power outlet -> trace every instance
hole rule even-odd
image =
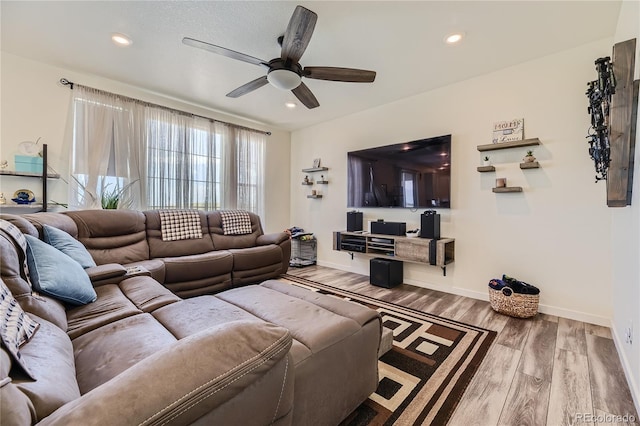
[[[625,342],[630,345],[632,345],[633,341],[633,325],[632,321],[629,321],[628,325],[625,329]]]

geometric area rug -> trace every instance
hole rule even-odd
[[[349,416],[339,426],[418,425],[446,425],[462,396],[496,336],[495,332],[362,295],[292,275],[283,275],[279,280],[325,294],[332,295],[365,305],[381,313],[383,326],[393,330],[394,340],[392,349],[379,359],[379,385],[376,391]]]

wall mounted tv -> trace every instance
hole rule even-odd
[[[450,208],[451,176],[451,134],[402,143],[348,152],[348,207],[358,208],[377,207],[396,207],[417,209],[426,208]]]

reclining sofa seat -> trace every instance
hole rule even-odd
[[[286,233],[263,234],[259,216],[249,212],[252,233],[243,235],[223,235],[221,212],[198,212],[202,231],[202,238],[171,241],[163,241],[159,211],[155,210],[142,212],[129,210],[82,210],[60,213],[35,213],[22,216],[35,225],[41,233],[42,225],[46,224],[63,230],[79,240],[87,248],[97,265],[120,264],[126,267],[142,266],[150,271],[152,277],[180,297],[188,297],[219,292],[232,287],[259,282],[276,277],[287,271],[291,252],[291,243]]]
[[[39,381],[28,381],[15,367],[4,349],[0,353],[0,413],[8,424],[112,424],[115,420],[122,424],[188,424],[194,422],[205,424],[231,424],[255,425],[270,424],[281,425],[296,424],[335,425],[355,409],[377,386],[377,354],[380,341],[381,321],[377,312],[354,303],[315,293],[270,279],[259,286],[245,286],[221,292],[213,296],[199,296],[183,300],[149,277],[135,277],[95,287],[98,298],[94,303],[78,307],[69,307],[54,299],[33,293],[20,268],[22,254],[1,230],[0,274],[22,307],[42,325],[37,334],[20,350]],[[26,233],[37,236],[37,229],[22,218],[13,217],[13,221]],[[184,396],[205,388],[207,394],[197,393],[198,398],[185,400]],[[72,224],[58,217],[61,230]],[[185,404],[193,408],[185,411]]]

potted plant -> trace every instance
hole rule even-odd
[[[536,157],[534,155],[533,157],[533,152],[532,150],[528,150],[523,160],[524,162],[528,163],[536,161]]]
[[[491,165],[490,158],[488,156],[484,156],[482,159],[482,165],[485,166],[489,166]]]

